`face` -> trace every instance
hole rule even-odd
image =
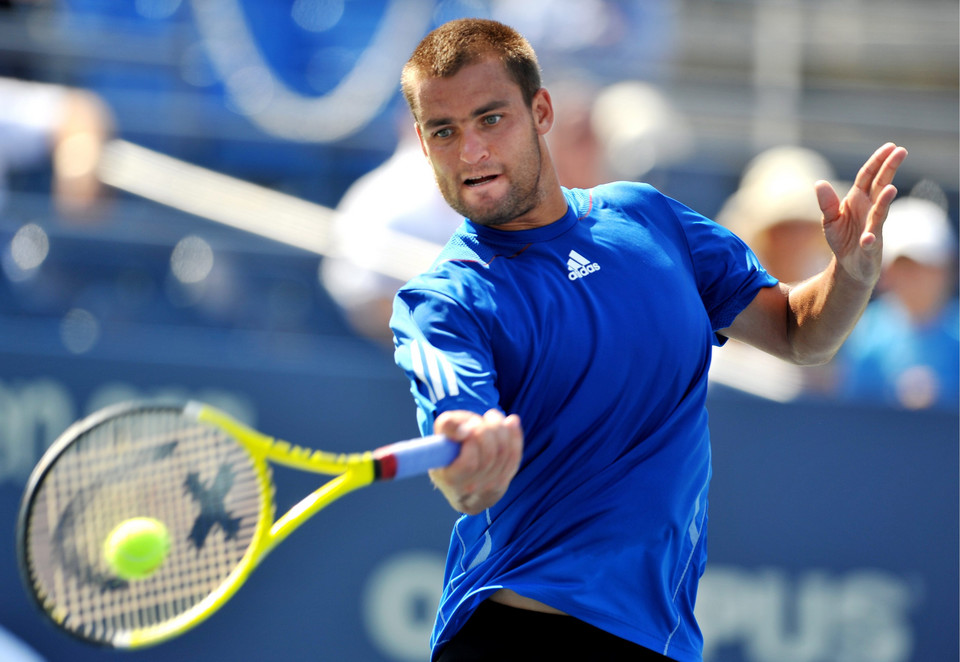
[[[544,222],[540,217],[545,191],[544,178],[546,153],[542,138],[552,124],[553,114],[549,96],[544,89],[538,92],[531,107],[525,104],[519,87],[496,59],[489,58],[463,68],[454,76],[446,78],[424,78],[417,83],[416,92],[419,110],[417,129],[424,152],[431,162],[440,191],[450,206],[475,223],[507,229],[534,227]]]
[[[906,310],[918,321],[925,321],[936,316],[949,296],[953,283],[949,265],[925,264],[901,255],[887,266],[883,279],[884,288],[894,294]]]

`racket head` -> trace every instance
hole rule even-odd
[[[228,599],[257,564],[257,550],[273,519],[273,489],[268,466],[220,428],[195,421],[179,404],[135,402],[116,405],[95,413],[69,427],[46,452],[31,475],[22,500],[17,525],[17,548],[21,575],[37,606],[60,628],[86,642],[114,648],[139,648],[161,642],[199,623]],[[109,532],[123,520],[141,516],[152,517],[164,523],[170,533],[170,549],[162,565],[152,575],[140,580],[125,580],[117,576],[103,557],[103,544]]]

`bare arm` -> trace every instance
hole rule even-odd
[[[482,416],[472,412],[459,410],[442,413],[435,422],[434,431],[462,444],[460,455],[449,467],[430,471],[430,477],[454,509],[470,515],[479,513],[493,505],[502,497],[519,468],[523,445],[523,435],[519,418],[515,414],[505,417],[498,409],[491,409]]]
[[[882,228],[889,206],[898,192],[891,182],[907,153],[905,149],[890,143],[878,149],[862,167],[847,195],[841,200],[830,184],[823,181],[816,183],[816,192],[823,217],[824,234],[835,256],[823,272],[804,282],[793,286],[784,285],[763,289],[723,334],[750,344],[781,358],[799,364],[825,363],[834,356],[857,322],[880,275],[882,251]]]

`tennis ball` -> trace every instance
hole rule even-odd
[[[103,548],[104,557],[111,568],[120,577],[128,580],[143,579],[151,575],[164,561],[170,548],[170,537],[166,526],[158,520],[150,517],[135,517],[121,522],[112,530],[105,540]]]

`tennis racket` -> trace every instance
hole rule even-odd
[[[103,409],[72,425],[49,448],[31,475],[19,511],[17,541],[21,573],[39,608],[61,628],[87,642],[114,648],[133,649],[156,644],[175,636],[202,622],[233,596],[268,553],[311,516],[341,496],[375,481],[417,475],[455,460],[460,446],[440,435],[399,442],[363,453],[335,454],[300,447],[261,434],[208,405],[192,402],[180,406],[132,402]],[[170,534],[170,549],[162,565],[145,579],[125,580],[112,571],[102,552],[106,537],[116,525],[133,517],[149,517],[163,522]],[[276,520],[270,463],[335,476]]]

